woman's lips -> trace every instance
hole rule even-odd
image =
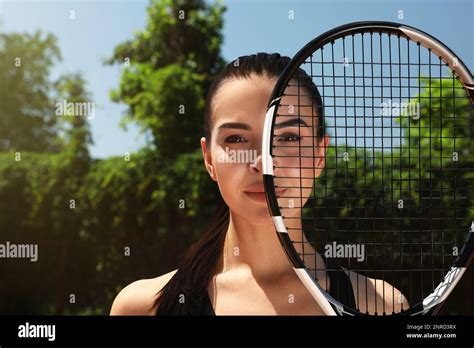
[[[266,199],[265,192],[249,192],[245,191],[245,194],[250,198],[255,201],[260,202],[266,202]],[[283,190],[279,190],[276,192],[278,196],[282,197],[280,196],[287,190],[285,189]]]
[[[246,195],[253,200],[259,202],[266,202],[266,197],[264,192],[245,192]]]

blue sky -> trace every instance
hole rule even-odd
[[[258,52],[278,52],[292,57],[305,43],[326,30],[350,22],[364,20],[386,20],[411,25],[427,32],[441,40],[460,56],[470,69],[474,71],[474,0],[253,0],[224,1],[227,7],[224,22],[222,55],[228,60],[240,55]],[[90,123],[95,144],[90,149],[94,157],[102,158],[136,150],[145,143],[145,135],[140,133],[137,127],[130,125],[126,132],[117,126],[126,109],[124,105],[112,103],[109,99],[109,91],[119,85],[120,67],[103,66],[103,60],[110,55],[117,44],[133,37],[134,32],[145,28],[147,0],[106,0],[88,1],[0,0],[0,31],[32,32],[39,29],[57,36],[63,59],[52,71],[53,78],[65,73],[82,72],[97,106],[96,116]],[[75,20],[70,19],[70,10],[75,10]],[[291,10],[295,18],[288,18]],[[399,11],[403,11],[403,18],[399,18]]]

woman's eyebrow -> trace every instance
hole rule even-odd
[[[279,123],[274,125],[274,128],[277,129],[287,127],[296,126],[300,125],[303,126],[308,127],[307,123],[303,120],[300,118],[293,118],[293,119]]]
[[[250,131],[252,130],[252,127],[249,125],[245,123],[235,122],[228,122],[222,124],[218,127],[219,131],[221,129],[240,129]]]

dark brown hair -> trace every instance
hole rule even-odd
[[[199,315],[204,310],[207,302],[207,292],[208,286],[216,271],[223,252],[224,243],[229,222],[229,209],[221,196],[217,211],[203,237],[192,247],[179,264],[178,270],[170,280],[157,294],[157,298],[154,305],[158,307],[157,315]],[[249,78],[253,75],[262,76],[270,78],[277,78],[288,65],[291,59],[277,54],[258,53],[253,55],[241,56],[227,65],[223,70],[213,81],[208,91],[204,115],[205,135],[207,142],[210,143],[213,123],[212,110],[214,96],[225,80]],[[324,134],[322,102],[318,89],[307,74],[299,68],[298,72],[300,85],[304,85],[313,97],[317,109],[318,121],[318,137],[322,138]]]

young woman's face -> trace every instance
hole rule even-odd
[[[214,96],[212,108],[212,126],[211,143],[207,143],[203,137],[201,144],[209,174],[218,184],[222,197],[234,214],[256,223],[271,223],[264,193],[261,157],[261,146],[264,120],[268,102],[276,80],[257,75],[247,79],[234,79],[225,81]],[[277,119],[274,143],[277,147],[274,152],[275,176],[275,184],[283,187],[277,190],[278,196],[289,197],[279,199],[279,205],[290,209],[291,215],[299,216],[301,209],[311,193],[313,182],[312,178],[319,176],[324,166],[324,153],[327,139],[316,139],[317,117],[313,116],[315,112],[310,98],[301,97],[301,90],[300,97],[293,96],[283,97],[279,111],[280,115]],[[313,146],[319,142],[322,145],[313,152]],[[296,94],[292,87],[286,93]],[[300,185],[307,188],[301,192]],[[302,199],[289,198],[302,196]]]

